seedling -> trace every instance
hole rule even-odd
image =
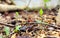
[[[17,18],[19,15],[19,13],[17,11],[16,14]]]
[[[43,9],[40,9],[39,13],[41,17],[43,14]]]
[[[14,32],[18,32],[20,30],[21,26],[16,26]]]
[[[16,17],[15,15],[16,20],[20,19],[19,18],[19,12],[16,12]],[[17,21],[16,21],[16,22],[17,22]]]
[[[6,34],[7,37],[10,33],[10,28],[6,26],[5,25],[4,30]]]

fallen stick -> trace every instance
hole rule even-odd
[[[3,25],[11,27],[15,27],[15,25],[4,23],[0,22],[1,25]]]

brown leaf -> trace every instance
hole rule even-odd
[[[56,17],[56,21],[58,26],[60,23],[60,8],[58,11],[58,15]]]
[[[12,35],[11,38],[16,38],[16,33]]]

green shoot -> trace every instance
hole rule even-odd
[[[20,19],[19,18],[19,12],[16,12],[16,17],[15,15],[16,20]],[[16,22],[17,22],[17,21],[16,21]]]
[[[39,13],[41,17],[43,14],[43,9],[40,9]]]
[[[6,26],[5,25],[4,30],[6,34],[7,37],[10,33],[10,28]]]
[[[19,15],[19,13],[17,11],[16,14],[17,18]]]
[[[21,26],[16,26],[14,32],[16,32],[20,30]]]

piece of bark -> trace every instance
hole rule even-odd
[[[59,25],[60,25],[60,10],[59,8],[58,13],[56,17],[56,24]]]
[[[20,6],[10,5],[0,4],[0,12],[3,12],[13,10],[20,10],[25,9],[26,6]]]

